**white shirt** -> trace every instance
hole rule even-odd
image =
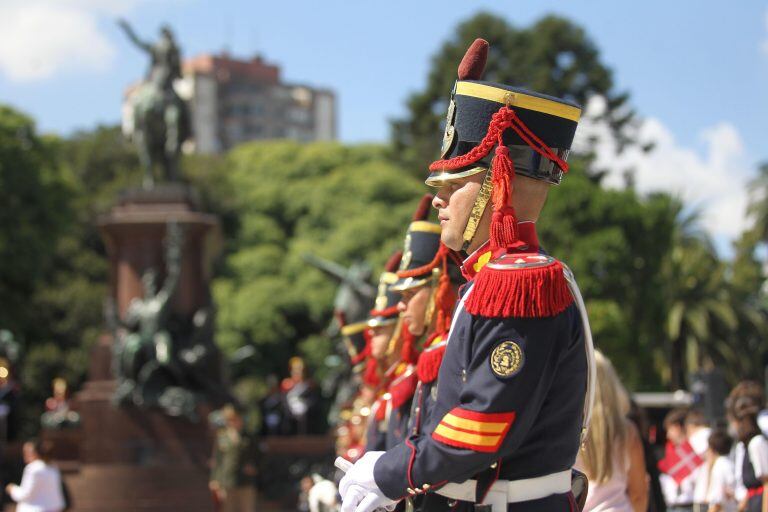
[[[745,497],[747,492],[742,480],[742,469],[744,453],[744,448],[742,443],[736,443],[733,453],[733,457],[736,481],[736,498],[740,501]],[[758,425],[764,436],[768,436],[768,410],[763,410],[758,414],[757,421]]]
[[[763,433],[763,436],[756,436],[751,439],[748,447],[750,458],[754,468],[756,477],[760,478],[764,476],[768,476],[768,441]],[[735,448],[734,452],[734,473],[736,482],[735,487],[736,500],[740,501],[746,497],[747,491],[743,483],[742,469],[745,453],[745,449],[743,443],[738,443]]]
[[[695,471],[689,475],[678,485],[676,481],[669,475],[665,473],[661,473],[659,479],[662,490],[667,506],[684,505],[693,503],[694,496],[695,478],[696,473]]]
[[[719,456],[715,461],[712,467],[709,477],[708,491],[706,494],[706,502],[710,505],[718,504],[722,506],[724,512],[736,512],[738,504],[734,496],[735,483],[734,468],[730,460],[724,456]]]
[[[747,450],[757,479],[760,479],[768,475],[768,439],[761,435],[757,435],[750,440]]]
[[[732,452],[735,481],[735,498],[740,502],[746,497],[747,493],[746,489],[743,484],[742,475],[744,452],[744,447],[742,443],[736,443]]]
[[[737,503],[734,494],[736,481],[733,464],[730,459],[724,456],[719,456],[712,465],[711,470],[705,464],[696,483],[696,487],[694,495],[695,503],[712,505],[717,504],[721,505],[726,512],[736,511]]]
[[[709,477],[706,463],[703,463],[693,471],[689,478],[693,479],[694,490],[693,491],[693,503],[706,503],[706,496]],[[694,451],[702,460],[706,459],[706,453],[708,448],[711,429],[706,427],[701,427],[688,437],[688,441]]]
[[[47,465],[41,460],[35,460],[27,465],[24,469],[20,486],[13,486],[10,491],[11,498],[18,503],[16,512],[57,512],[63,510],[65,505],[62,489],[61,477],[57,468]]]

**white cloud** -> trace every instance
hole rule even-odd
[[[50,78],[62,71],[73,71],[104,70],[109,66],[115,56],[115,49],[99,25],[99,18],[103,16],[112,17],[126,13],[141,0],[3,0],[0,4],[0,72],[14,82],[27,82]]]
[[[639,127],[639,139],[644,142],[656,142],[653,151],[645,153],[638,148],[632,148],[617,156],[604,124],[586,121],[578,130],[583,131],[577,137],[577,147],[583,147],[590,135],[597,135],[600,141],[595,149],[598,167],[609,170],[604,183],[610,187],[623,187],[625,183],[624,172],[633,168],[635,188],[641,193],[656,191],[667,191],[680,197],[686,205],[701,211],[701,225],[716,238],[733,239],[748,226],[746,207],[748,199],[748,182],[755,174],[748,160],[742,139],[736,128],[728,122],[721,122],[700,132],[699,138],[704,147],[703,151],[681,145],[660,119],[646,118]],[[587,113],[600,112],[604,105],[600,100],[595,100],[588,105]]]

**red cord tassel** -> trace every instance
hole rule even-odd
[[[492,199],[494,211],[499,211],[508,206],[512,195],[513,180],[515,176],[514,169],[514,165],[510,157],[508,148],[504,146],[500,135],[499,140],[491,166],[492,172]]]
[[[490,248],[494,253],[499,249],[513,249],[520,245],[517,225],[517,221],[512,207],[506,207],[500,211],[493,211],[489,234]]]
[[[470,314],[486,317],[538,318],[555,316],[565,310],[573,301],[563,270],[562,264],[554,259],[549,265],[541,267],[511,269],[496,269],[486,265],[475,278],[473,287],[465,303],[465,308]]]

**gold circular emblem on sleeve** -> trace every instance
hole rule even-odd
[[[519,372],[523,365],[524,359],[524,355],[522,350],[518,344],[512,341],[504,341],[495,348],[492,353],[490,358],[490,362],[492,370],[497,376],[506,378],[513,376]]]

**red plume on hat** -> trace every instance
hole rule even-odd
[[[458,68],[458,76],[459,80],[477,80],[481,79],[486,65],[489,47],[489,43],[485,39],[477,38],[470,46],[466,52]]]
[[[412,217],[412,221],[420,221],[427,220],[429,216],[430,211],[431,203],[434,198],[433,195],[428,193],[423,195]]]
[[[402,258],[402,251],[398,250],[392,254],[385,264],[384,269],[385,272],[395,272],[399,266]]]
[[[519,240],[516,215],[511,203],[515,170],[509,151],[503,140],[503,133],[510,128],[530,147],[541,156],[552,161],[565,173],[569,165],[524,124],[510,104],[506,104],[493,114],[485,136],[475,147],[465,154],[449,159],[444,159],[431,163],[430,171],[459,169],[474,164],[487,156],[495,149],[495,153],[491,163],[492,197],[493,210],[489,234],[490,248],[496,258],[505,254],[518,253],[526,249],[525,243]],[[465,308],[471,314],[489,317],[532,317],[553,316],[566,308],[573,300],[563,273],[563,266],[554,259],[550,264],[516,271],[511,264],[506,268],[501,268],[497,265],[487,265],[477,274],[472,292],[465,302]],[[477,38],[468,49],[458,69],[459,80],[478,79],[482,76],[488,52],[488,42]]]

